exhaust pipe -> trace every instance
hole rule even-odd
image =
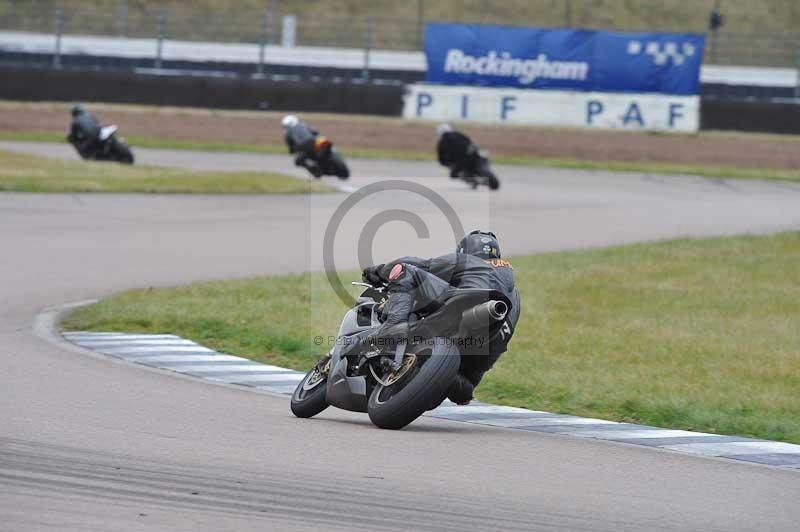
[[[464,311],[462,314],[461,326],[467,329],[478,329],[490,326],[493,323],[504,319],[508,311],[508,306],[502,301],[496,300],[492,300],[473,307]]]

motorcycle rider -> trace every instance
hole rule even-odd
[[[295,165],[307,168],[316,178],[322,176],[322,170],[315,162],[313,157],[315,142],[318,132],[306,122],[300,121],[296,115],[286,115],[282,120],[282,126],[285,131],[285,140],[290,154],[295,155]]]
[[[85,110],[81,105],[74,105],[71,110],[72,118],[69,134],[67,140],[73,144],[78,151],[83,157],[87,157],[94,153],[99,147],[100,143],[100,124],[96,118]]]
[[[511,263],[502,259],[498,242],[494,233],[476,230],[466,235],[457,246],[456,252],[431,259],[404,257],[386,264],[375,265],[364,269],[362,275],[364,281],[375,286],[386,285],[389,296],[384,311],[386,318],[383,324],[363,341],[370,342],[385,339],[401,340],[408,337],[409,319],[413,312],[423,312],[432,307],[443,294],[452,288],[478,288],[499,290],[512,302],[512,308],[499,334],[491,338],[487,349],[475,354],[481,356],[462,356],[459,373],[448,391],[448,399],[460,405],[468,404],[472,399],[474,390],[484,375],[505,351],[515,329],[520,310],[520,300]]]
[[[437,128],[438,139],[437,148],[438,161],[441,165],[450,168],[450,177],[454,179],[471,175],[477,173],[477,169],[481,159],[479,149],[468,136],[455,130],[447,123],[442,123]]]

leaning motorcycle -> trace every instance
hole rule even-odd
[[[474,189],[482,185],[488,186],[489,189],[496,190],[499,188],[500,184],[499,180],[491,169],[488,157],[488,151],[480,150],[474,164],[469,168],[460,170],[455,177],[463,180],[469,184]]]
[[[333,348],[305,376],[295,390],[291,399],[291,410],[298,417],[309,418],[332,406],[355,412],[367,412],[373,424],[381,428],[400,429],[443,402],[460,366],[462,356],[482,356],[475,352],[476,340],[490,341],[495,336],[508,334],[511,329],[506,321],[512,302],[500,292],[488,289],[453,289],[437,302],[437,308],[425,314],[411,316],[409,333],[406,340],[395,342],[364,342],[364,338],[383,323],[382,311],[386,302],[384,288],[362,283],[352,283],[366,288],[351,309],[344,316]]]
[[[123,138],[117,136],[118,127],[115,125],[101,126],[96,146],[92,150],[81,151],[74,140],[68,136],[68,138],[83,159],[103,161],[113,161],[128,164],[134,164],[134,157],[132,152]]]
[[[314,178],[319,178],[325,175],[335,176],[343,180],[349,178],[350,174],[349,169],[342,156],[327,137],[319,135],[315,138],[311,154],[310,155],[307,168]]]

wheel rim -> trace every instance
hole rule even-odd
[[[378,388],[376,396],[376,401],[379,405],[385,403],[398,393],[416,376],[424,362],[421,358],[414,354],[410,354],[404,358],[403,364],[399,370],[391,373],[384,379],[383,383],[378,384]]]
[[[314,367],[312,371],[306,377],[301,388],[302,392],[310,392],[326,381],[331,365],[331,360],[329,357],[323,366],[320,367],[320,364]]]

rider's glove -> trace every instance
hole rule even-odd
[[[362,279],[367,283],[373,286],[382,286],[384,283],[384,281],[380,275],[380,272],[384,265],[380,263],[380,265],[371,266],[366,268],[362,272]]]

